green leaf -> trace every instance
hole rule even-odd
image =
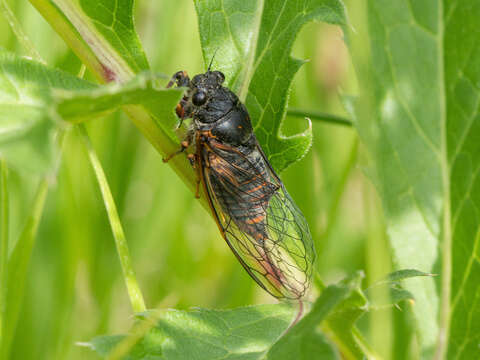
[[[403,301],[408,300],[413,304],[415,299],[412,293],[404,288],[402,280],[418,277],[434,276],[432,274],[428,274],[418,270],[412,269],[401,269],[388,274],[386,278],[375,283],[368,288],[365,292],[370,304],[371,309],[379,308],[397,305]],[[388,289],[390,296],[387,301],[379,302],[377,298],[374,294],[379,289]]]
[[[16,56],[4,50],[0,50],[0,156],[7,160],[9,167],[20,169],[29,174],[44,174],[50,170],[53,164],[55,151],[54,140],[55,128],[59,125],[48,115],[48,107],[52,100],[51,91],[55,89],[67,90],[78,89],[92,89],[94,85],[57,70],[51,69],[37,62]]]
[[[325,340],[322,341],[323,335],[319,333],[317,327],[328,317],[329,321],[328,326],[334,325],[337,316],[345,311],[346,303],[350,303],[349,309],[355,308],[358,304],[352,303],[352,299],[356,299],[356,292],[359,291],[361,276],[357,275],[350,279],[347,279],[337,284],[329,286],[323,290],[321,296],[317,299],[309,313],[303,318],[279,340],[273,346],[269,351],[267,355],[267,359],[332,359],[336,359],[341,357],[329,348],[325,346]],[[342,329],[342,337],[347,338],[351,333],[351,328]],[[358,351],[355,355],[362,356],[362,352]],[[358,316],[351,323],[352,327]],[[356,348],[357,344],[349,344]],[[342,349],[343,353],[347,349]]]
[[[212,68],[223,72],[226,78],[224,84],[237,93],[241,88],[248,70],[252,65],[262,12],[262,1],[250,0],[240,1],[224,0],[194,0],[198,19],[200,38],[204,60],[207,66],[212,60]]]
[[[414,312],[420,353],[424,358],[478,358],[478,334],[480,330],[480,230],[480,178],[477,174],[480,167],[480,119],[479,115],[480,97],[480,47],[477,20],[480,15],[479,3],[466,0],[453,2],[432,0],[426,1],[396,1],[374,0],[367,3],[369,44],[361,43],[361,36],[355,39],[359,49],[371,48],[371,59],[364,65],[357,56],[359,68],[365,67],[369,74],[360,78],[360,86],[364,91],[357,113],[356,125],[373,161],[370,173],[381,196],[387,220],[388,232],[397,268],[415,268],[427,273],[436,273],[439,277],[409,279],[404,286],[415,298]]]
[[[103,116],[107,112],[112,111],[126,105],[141,105],[149,111],[157,126],[170,136],[171,141],[176,141],[177,137],[173,130],[179,122],[173,110],[183,94],[183,89],[166,89],[162,86],[158,84],[159,77],[154,74],[144,72],[139,74],[124,84],[118,84],[114,83],[102,86],[92,90],[78,91],[55,91],[53,95],[54,99],[54,109],[62,119],[74,122],[89,120],[93,117]]]
[[[350,279],[346,279],[342,283],[349,286],[351,290],[347,297],[337,306],[335,310],[328,318],[327,329],[332,332],[331,336],[340,346],[341,351],[347,359],[356,359],[365,357],[368,353],[369,349],[359,347],[364,342],[358,336],[358,330],[356,330],[355,325],[359,318],[369,310],[369,303],[361,288],[361,282],[364,277],[364,273],[360,272]]]
[[[253,306],[228,310],[218,310],[198,309],[187,311],[168,310],[157,313],[153,312],[146,313],[144,321],[153,321],[154,327],[146,332],[129,352],[127,359],[143,359],[156,356],[160,359],[253,359],[260,359],[263,355],[284,331],[295,316],[295,308],[282,304]],[[95,338],[88,345],[102,356],[107,356],[123,338],[116,336]]]
[[[138,359],[155,358],[169,360],[194,358],[199,360],[204,359],[273,359],[277,360],[288,359],[340,359],[339,355],[319,331],[319,327],[325,319],[343,320],[360,304],[358,300],[359,288],[362,275],[358,275],[327,287],[313,305],[311,311],[307,314],[293,327],[286,331],[296,314],[296,309],[286,304],[250,306],[231,310],[215,310],[199,309],[188,311],[145,312],[144,319],[136,324],[129,336],[102,336],[82,345],[88,346],[102,356],[111,358]],[[350,327],[345,334],[350,333]],[[360,350],[355,355],[362,354]],[[350,325],[351,318],[347,318]]]
[[[240,6],[238,1],[204,0],[195,0],[199,22],[200,34],[205,62],[207,65],[217,50],[213,64],[214,68],[225,72],[229,86],[245,101],[258,139],[274,168],[279,172],[304,156],[310,148],[312,139],[311,126],[309,120],[307,128],[303,133],[288,137],[282,134],[282,123],[285,116],[289,89],[293,78],[303,62],[290,56],[293,43],[302,26],[311,21],[322,21],[334,24],[346,25],[346,18],[343,4],[338,0],[282,0],[246,1]]]
[[[65,120],[74,122],[93,118],[126,105],[141,105],[150,115],[155,129],[164,131],[172,142],[177,140],[174,130],[177,120],[173,111],[182,95],[180,89],[165,89],[158,85],[158,76],[143,72],[124,84],[112,84],[101,87],[31,60],[20,58],[5,51],[0,51],[0,155],[5,158],[10,166],[30,172],[43,174],[49,170],[53,164],[55,151],[54,138],[55,129]],[[151,134],[156,134],[152,129]]]
[[[398,281],[410,278],[417,277],[433,276],[434,275],[430,274],[417,270],[413,269],[402,269],[393,272],[389,274],[388,275],[385,281],[392,282],[398,282]]]

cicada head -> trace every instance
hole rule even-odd
[[[208,124],[213,123],[222,118],[227,114],[238,101],[236,95],[227,88],[222,86],[225,79],[224,75],[219,71],[207,71],[206,73],[196,75],[191,81],[188,95],[192,109],[193,118],[201,123]]]

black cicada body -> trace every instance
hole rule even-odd
[[[185,72],[180,71],[173,75],[168,87],[174,84],[188,88],[176,111],[181,120],[189,117],[193,120],[180,152],[192,145],[195,150],[189,157],[198,175],[198,180],[204,187],[211,208],[222,235],[237,258],[253,279],[263,288],[276,298],[301,299],[308,288],[312,273],[315,254],[311,237],[306,220],[287,192],[284,186],[270,165],[254,134],[247,110],[234,93],[221,85],[225,79],[220,71],[210,71],[197,75],[190,80]]]

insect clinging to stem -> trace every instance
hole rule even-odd
[[[300,300],[305,294],[309,286],[315,257],[313,243],[307,223],[303,215],[288,193],[280,179],[273,169],[255,136],[247,109],[234,93],[223,85],[225,77],[221,71],[210,71],[211,63],[207,71],[190,79],[185,71],[179,71],[174,74],[167,86],[187,87],[186,92],[176,108],[176,112],[181,122],[188,117],[192,119],[185,138],[182,142],[179,151],[165,158],[165,162],[188,148],[193,150],[188,157],[197,174],[197,198],[199,194],[199,185],[203,186],[212,212],[222,235],[230,248],[250,276],[264,289],[273,296],[280,299]]]

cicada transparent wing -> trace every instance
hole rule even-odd
[[[315,254],[312,240],[306,220],[287,192],[284,186],[269,164],[258,144],[254,151],[247,154],[236,148],[227,146],[211,139],[204,143],[197,143],[197,154],[203,163],[201,176],[213,211],[220,229],[229,246],[246,270],[257,283],[272,295],[278,298],[297,299],[303,297],[309,286]]]

